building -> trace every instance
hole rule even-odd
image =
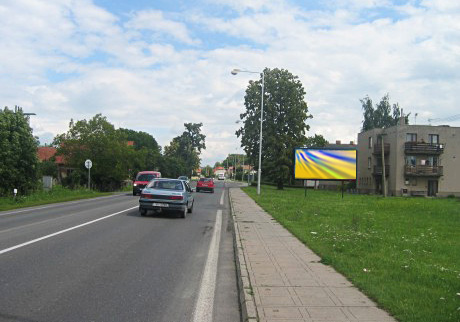
[[[358,138],[358,173],[357,188],[360,193],[376,193],[381,194],[383,190],[382,177],[385,173],[387,194],[395,196],[407,195],[412,196],[444,196],[453,195],[460,196],[460,127],[420,125],[407,125],[402,121],[398,125],[384,129],[379,128],[359,133]]]

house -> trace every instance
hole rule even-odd
[[[38,147],[37,150],[37,156],[39,161],[41,162],[46,161],[50,161],[54,159],[55,164],[57,165],[58,171],[58,178],[55,178],[60,182],[61,182],[63,178],[67,177],[71,172],[74,169],[67,167],[66,167],[64,159],[62,156],[56,155],[57,149],[54,147],[43,146],[45,147]]]
[[[383,174],[386,182],[387,194],[395,196],[409,195],[416,196],[444,196],[453,195],[460,196],[460,127],[421,125],[407,125],[402,117],[399,124],[388,128],[379,128],[359,133],[358,138],[358,173],[357,188],[360,193],[383,193]]]

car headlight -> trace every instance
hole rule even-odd
[[[134,187],[138,186],[136,185],[138,184],[133,184]]]

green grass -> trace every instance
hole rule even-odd
[[[0,211],[9,210],[18,208],[34,206],[47,204],[81,199],[85,199],[98,197],[113,194],[111,193],[103,193],[91,190],[85,189],[77,189],[73,190],[64,188],[60,186],[55,186],[52,190],[48,191],[39,191],[31,194],[27,196],[19,196],[15,199],[11,197],[12,198],[0,198]]]
[[[460,321],[460,200],[455,198],[442,199],[382,197],[376,196],[345,194],[343,201],[340,192],[320,191],[308,190],[306,199],[303,190],[290,188],[279,191],[275,187],[263,186],[259,197],[254,187],[243,188],[252,198],[285,227],[322,258],[324,263],[332,266],[401,322],[407,322]]]

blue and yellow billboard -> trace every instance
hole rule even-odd
[[[314,149],[304,148],[295,148],[295,179],[322,180],[356,180],[356,169],[357,150]]]

